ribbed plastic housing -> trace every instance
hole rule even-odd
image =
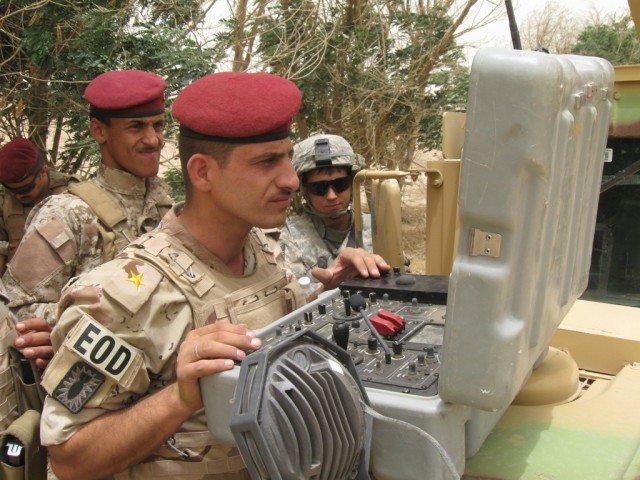
[[[357,479],[362,460],[366,429],[363,394],[359,383],[337,358],[319,346],[298,341],[277,352],[256,352],[245,359],[242,366],[230,426],[244,460],[253,478],[294,480],[313,479]]]

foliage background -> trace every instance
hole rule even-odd
[[[167,109],[179,91],[193,80],[218,70],[268,71],[294,80],[303,91],[304,107],[293,123],[297,139],[322,131],[346,136],[370,166],[409,169],[417,152],[439,148],[442,113],[446,110],[465,110],[469,71],[458,37],[503,15],[503,2],[495,2],[492,12],[479,18],[476,9],[484,0],[367,0],[231,0],[228,4],[207,0],[5,0],[0,11],[0,144],[18,136],[28,137],[48,154],[49,161],[59,170],[90,176],[99,162],[98,151],[88,133],[88,108],[81,96],[88,82],[100,73],[114,69],[140,69],[156,72],[167,80]],[[596,19],[568,36],[559,12],[539,15],[523,29],[525,49],[547,45],[552,52],[602,56],[615,64],[640,62],[638,40],[630,18]],[[182,195],[181,176],[175,168],[175,127],[169,115],[163,169],[177,199]]]

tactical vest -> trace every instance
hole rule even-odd
[[[28,216],[34,205],[25,206],[20,202],[9,192],[5,192],[4,197],[4,204],[2,213],[4,218],[4,222],[7,233],[9,245],[9,256],[16,249],[24,234],[26,222]],[[74,177],[68,177],[56,171],[49,170],[49,185],[50,195],[63,193],[67,191],[69,183],[74,180]]]
[[[10,480],[43,480],[47,478],[47,463],[46,449],[40,445],[39,434],[40,413],[42,409],[43,394],[36,380],[38,374],[34,366],[22,356],[20,352],[13,347],[13,342],[17,336],[12,315],[3,303],[0,303],[0,447],[3,453],[0,463],[0,478]]]
[[[104,262],[110,261],[130,243],[142,233],[149,231],[156,226],[156,219],[147,216],[138,218],[137,231],[132,231],[128,224],[126,212],[108,193],[92,182],[86,181],[68,186],[68,191],[82,199],[90,208],[99,219],[98,230],[103,242],[103,251],[102,256]],[[166,196],[162,201],[156,204],[160,219],[172,207],[172,200]]]
[[[248,236],[256,255],[256,269],[251,275],[237,276],[215,271],[191,253],[173,237],[162,232],[154,232],[140,238],[125,250],[129,255],[142,260],[158,269],[176,285],[187,299],[192,310],[194,329],[218,321],[233,323],[243,323],[254,329],[267,325],[304,304],[306,300],[297,282],[287,282],[283,269],[279,267],[265,235],[256,229]],[[219,444],[210,436],[203,418],[198,431],[181,432],[174,434],[170,440],[171,448],[165,445],[154,455],[154,459],[132,467],[132,478],[168,477],[177,478],[193,475],[228,474],[230,478],[249,478],[244,469],[244,464],[237,448]],[[195,447],[205,448],[223,458],[213,461],[204,460],[191,462],[170,460],[176,451]]]
[[[261,231],[254,229],[248,237],[256,254],[257,267],[252,274],[245,276],[236,276],[213,270],[188,251],[172,237],[162,232],[156,232],[143,237],[127,251],[137,257],[143,259],[164,273],[178,287],[188,300],[192,309],[195,328],[217,321],[233,323],[244,323],[255,329],[263,327],[306,303],[305,297],[297,281],[288,282],[283,269],[278,265],[267,238]]]

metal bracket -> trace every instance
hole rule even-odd
[[[496,233],[486,232],[476,228],[471,229],[469,252],[470,256],[486,256],[496,258],[500,257],[502,236]]]

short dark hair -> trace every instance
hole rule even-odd
[[[196,154],[202,154],[210,156],[215,159],[220,168],[224,168],[228,162],[230,156],[237,144],[218,142],[191,138],[183,135],[179,135],[178,146],[179,144],[179,154],[184,183],[186,196],[188,197],[192,189],[192,185],[187,170],[187,164],[190,158]]]

